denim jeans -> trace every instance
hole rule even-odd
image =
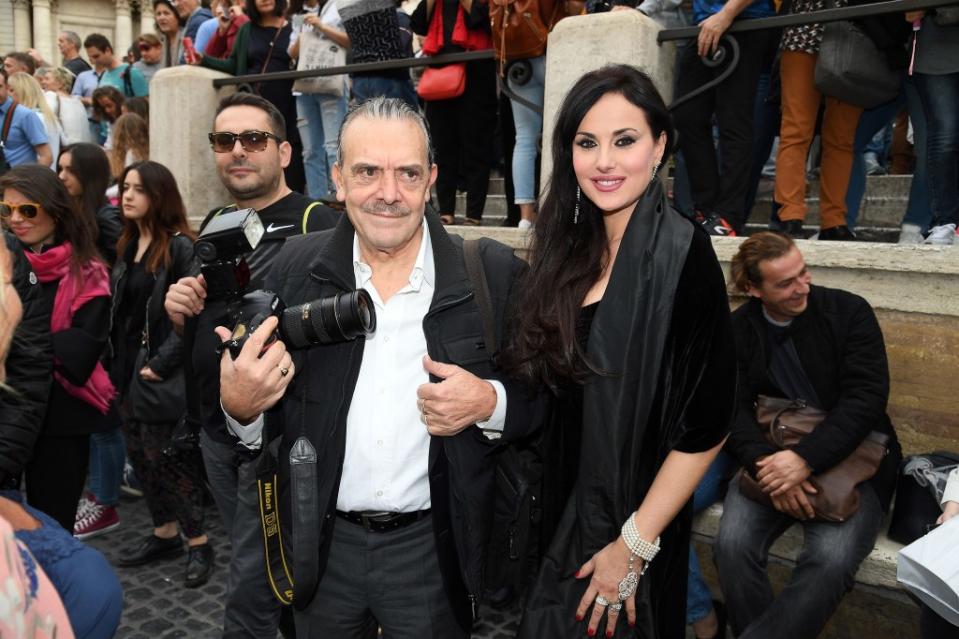
[[[956,111],[959,100],[959,72],[949,74],[935,75],[916,73],[914,77],[926,120],[926,162],[934,225],[959,224],[959,118]]]
[[[538,151],[538,140],[542,132],[543,120],[541,115],[518,103],[511,100],[516,134],[512,160],[512,174],[515,192],[515,204],[534,204],[538,198],[535,192],[535,164]],[[518,96],[541,107],[544,102],[545,76],[545,55],[527,60],[533,69],[528,83],[520,86],[508,79],[509,89]]]
[[[303,147],[303,155],[307,186],[307,194],[313,198],[322,197],[333,190],[330,171],[336,160],[336,154],[339,131],[347,109],[346,90],[341,97],[325,94],[303,94],[296,97],[296,104],[298,119],[298,126]]]
[[[926,168],[926,157],[925,150],[926,132],[925,119],[913,79],[905,76],[902,90],[896,99],[863,112],[858,125],[854,145],[852,170],[846,197],[847,214],[846,219],[847,225],[851,230],[855,227],[866,185],[866,170],[863,153],[872,148],[875,134],[892,120],[905,103],[913,124],[916,155],[916,163],[910,190],[908,204],[902,223],[914,224],[921,227],[923,231],[927,230],[931,215]]]
[[[693,494],[693,513],[699,514],[720,498],[720,489],[724,486],[735,466],[734,459],[722,450],[707,470]],[[697,554],[691,544],[689,555],[686,618],[687,625],[705,618],[712,609],[712,593],[703,578]]]
[[[419,110],[418,98],[409,77],[405,78],[362,75],[352,78],[352,86],[353,98],[357,104],[377,96],[384,96],[390,98],[397,98],[405,101],[414,109]]]
[[[124,440],[119,426],[109,431],[93,433],[90,439],[90,490],[96,498],[98,503],[105,505],[115,505],[119,500],[119,491],[123,476],[123,472],[126,456]]]
[[[810,521],[802,522],[804,544],[791,577],[779,595],[775,597],[767,572],[768,553],[773,542],[798,520],[744,497],[738,489],[738,482],[732,481],[729,485],[713,553],[733,633],[740,639],[805,639],[818,636],[846,593],[853,587],[858,567],[871,551],[883,522],[884,513],[874,490],[868,482],[860,484],[860,509],[844,523]]]

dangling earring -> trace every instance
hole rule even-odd
[[[654,166],[651,177],[651,181],[654,181],[656,178],[657,172],[660,165],[661,164],[657,162]]]
[[[577,186],[576,193],[576,202],[574,212],[574,224],[579,224],[579,218],[580,196],[581,192],[579,186]]]

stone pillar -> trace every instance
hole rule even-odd
[[[133,31],[131,5],[130,0],[116,0],[115,6],[116,18],[114,38],[113,46],[115,55],[121,58],[125,57],[127,52],[133,41]]]
[[[149,0],[140,0],[139,6],[140,18],[140,34],[153,33],[156,31],[153,9],[152,4]]]
[[[32,46],[30,4],[29,0],[13,0],[14,28],[14,46],[16,50],[21,51],[28,49]]]
[[[50,0],[33,0],[32,5],[33,33],[33,47],[39,51],[44,60],[54,60],[58,59],[54,55],[55,50],[53,46],[56,39],[56,35],[52,33],[51,12]]]
[[[211,129],[217,104],[222,97],[235,91],[231,86],[217,91],[211,83],[215,79],[228,75],[200,67],[181,65],[158,71],[150,83],[150,158],[168,167],[175,177],[186,206],[191,223],[195,228],[211,208],[232,202],[216,174],[213,155],[207,136]]]
[[[635,66],[649,74],[668,105],[672,98],[674,81],[675,47],[672,43],[657,44],[656,37],[661,27],[654,21],[638,11],[621,11],[566,18],[557,24],[548,39],[542,144],[542,183],[546,184],[551,171],[551,140],[556,116],[568,91],[583,74],[611,63],[623,63]]]

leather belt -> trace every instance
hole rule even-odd
[[[431,513],[431,508],[419,511],[400,513],[370,511],[348,512],[336,510],[336,515],[340,518],[362,527],[368,531],[378,533],[396,530],[412,524],[426,517]]]

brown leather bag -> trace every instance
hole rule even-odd
[[[815,520],[841,522],[852,516],[859,508],[859,496],[858,484],[872,478],[877,472],[880,464],[888,451],[889,436],[872,430],[847,458],[823,473],[810,476],[807,480],[819,491],[807,497],[815,512]],[[813,431],[826,418],[826,413],[803,402],[760,395],[755,403],[756,419],[767,441],[780,449],[792,448]],[[744,468],[740,473],[739,485],[741,493],[757,502],[773,507],[770,498]]]
[[[489,11],[493,43],[497,58],[501,61],[510,61],[538,57],[545,53],[549,33],[560,19],[567,17],[564,0],[490,0]]]

